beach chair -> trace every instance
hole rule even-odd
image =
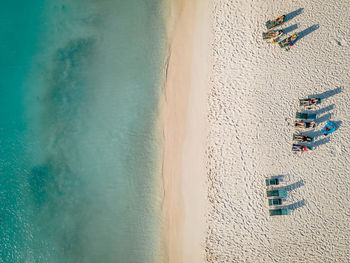
[[[287,191],[285,190],[267,190],[266,193],[267,193],[267,197],[286,197],[287,195]]]
[[[270,216],[288,215],[290,215],[290,210],[288,209],[270,209],[269,212]]]
[[[316,119],[316,114],[305,113],[297,112],[296,114],[296,118],[299,119]]]
[[[283,202],[281,198],[277,198],[273,199],[268,199],[268,204],[269,206],[273,206],[282,205]]]
[[[266,184],[266,186],[270,186],[279,185],[280,180],[277,178],[269,178],[265,180]]]

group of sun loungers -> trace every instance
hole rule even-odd
[[[298,33],[294,33],[294,34],[280,41],[280,37],[286,33],[283,29],[277,30],[272,30],[270,29],[283,25],[286,20],[286,15],[283,15],[275,19],[267,21],[266,23],[266,27],[269,31],[263,33],[263,39],[271,41],[273,43],[278,43],[281,48],[285,48],[287,52],[290,48],[290,46],[294,45],[295,41],[298,39],[299,35]]]
[[[294,153],[299,152],[309,152],[313,150],[313,147],[309,144],[314,142],[314,137],[306,135],[302,132],[300,132],[300,128],[305,131],[306,130],[312,129],[316,127],[316,123],[315,121],[316,117],[317,117],[315,113],[305,112],[297,112],[296,115],[295,128],[299,130],[299,132],[293,134],[293,141],[292,150]],[[306,99],[299,99],[299,106],[304,107],[304,110],[309,110],[313,107],[322,103],[322,98],[308,98]],[[325,125],[321,130],[325,136],[329,135],[336,130],[336,124],[328,120]]]
[[[298,129],[298,132],[293,134],[293,139],[292,150],[294,153],[299,152],[309,152],[313,150],[313,147],[309,143],[314,142],[314,137],[306,135],[302,132],[300,132],[300,129],[306,130],[315,128],[316,124],[315,120],[317,116],[313,113],[305,112],[297,112],[296,115],[295,128]],[[305,99],[299,99],[299,106],[303,107],[308,110],[312,108],[312,106],[320,104],[322,102],[321,98],[309,98]]]
[[[288,215],[290,214],[290,210],[285,208],[281,208],[277,207],[283,205],[283,198],[287,196],[287,191],[285,190],[281,190],[273,189],[274,186],[278,186],[280,183],[280,179],[277,177],[270,177],[265,180],[265,181],[267,189],[266,191],[266,195],[268,199],[268,207],[272,207],[269,211],[269,215],[271,216],[284,215]]]

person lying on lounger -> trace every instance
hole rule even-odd
[[[277,18],[277,24],[282,24],[284,22],[285,16],[286,15],[283,15]]]
[[[282,34],[282,30],[280,30],[278,31],[269,32],[263,36],[265,37],[263,38],[275,38],[281,35]]]
[[[307,152],[312,151],[312,149],[306,146],[302,145],[293,144],[292,150],[294,151]]]
[[[288,38],[289,43],[288,43],[291,47],[293,45],[295,40],[297,39],[298,35],[297,34],[293,34],[290,38]]]
[[[319,98],[311,98],[309,99],[308,99],[301,101],[301,105],[304,106],[309,106],[317,104],[320,100]]]
[[[283,15],[274,20],[272,24],[275,26],[279,25],[283,23],[285,19],[285,15]]]
[[[304,128],[314,128],[316,125],[316,123],[314,122],[295,122],[295,127]]]
[[[305,142],[309,142],[313,141],[313,138],[309,136],[303,135],[294,135],[294,139],[297,140],[299,140]]]
[[[279,25],[283,24],[285,19],[285,15],[283,15],[279,17],[274,20],[270,20],[266,22],[266,26],[269,30],[270,29]]]
[[[288,46],[293,46],[295,42],[299,35],[297,34],[299,33],[296,33],[291,36],[279,42],[280,47],[283,48],[284,48]]]

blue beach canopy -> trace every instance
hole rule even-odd
[[[331,122],[332,121],[327,121],[325,126],[324,127],[321,131],[326,135],[333,133],[336,129],[336,127],[335,123]]]

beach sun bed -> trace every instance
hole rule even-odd
[[[266,186],[279,185],[280,180],[277,178],[270,178],[265,180],[266,184]]]
[[[296,114],[296,118],[299,119],[314,119],[316,118],[316,114],[303,113],[297,112]]]
[[[270,40],[268,41],[272,40],[272,43],[276,43],[281,35],[283,35],[283,30],[273,30],[266,32],[262,33],[264,41],[265,40]]]
[[[281,198],[276,198],[274,199],[268,199],[268,205],[270,206],[274,206],[281,205],[283,201],[282,200]]]
[[[322,100],[321,98],[309,98],[307,99],[299,99],[299,105],[302,106],[310,106],[314,105],[321,104]]]
[[[306,142],[312,142],[314,141],[314,137],[308,136],[301,134],[293,134],[293,140],[297,141]]]
[[[314,147],[305,145],[297,144],[293,144],[292,147],[292,151],[295,152],[310,152],[314,149],[312,148]]]
[[[282,25],[285,21],[285,15],[283,15],[273,20],[270,20],[266,22],[266,27],[267,29],[271,29],[277,26],[278,26]]]
[[[269,212],[270,216],[286,215],[290,215],[290,210],[288,209],[270,209]]]
[[[296,33],[291,36],[287,38],[282,40],[279,42],[278,43],[281,48],[285,48],[285,47],[294,45],[294,44],[297,39],[299,35]]]
[[[307,129],[315,128],[317,126],[315,122],[311,121],[312,122],[304,121],[295,121],[295,124],[294,124],[296,128],[300,128]]]
[[[266,193],[267,193],[267,197],[286,197],[287,195],[287,191],[283,190],[267,190]]]

